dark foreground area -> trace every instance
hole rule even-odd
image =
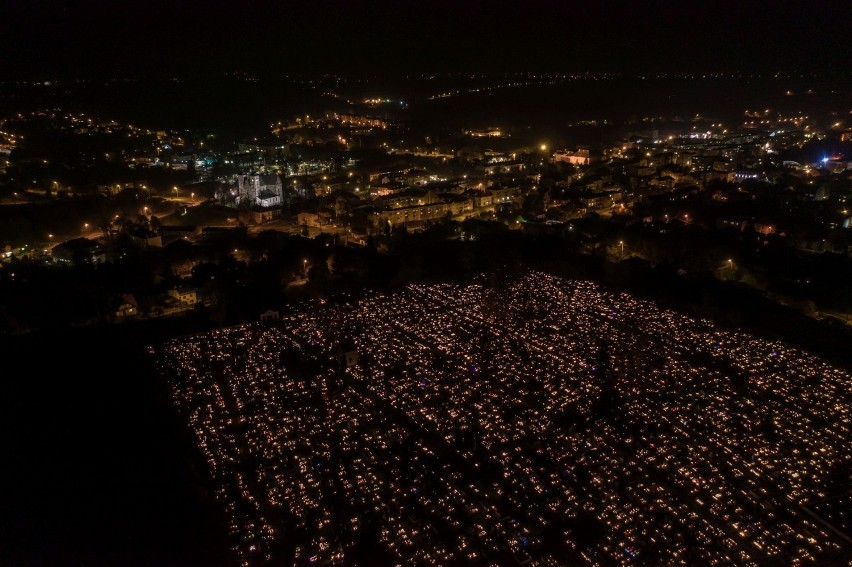
[[[225,529],[204,486],[206,472],[196,461],[164,393],[164,386],[154,380],[145,355],[145,343],[172,329],[140,325],[117,328],[93,328],[33,335],[3,340],[2,394],[0,400],[0,444],[3,448],[0,487],[0,565],[209,565],[234,564],[222,539]]]

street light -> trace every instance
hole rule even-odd
[[[733,261],[732,259],[728,259],[727,261],[729,266],[729,279],[733,278],[732,277],[733,265]]]
[[[620,246],[621,248],[621,252],[620,259],[623,259],[624,249],[624,243],[623,241],[619,241]]]
[[[307,259],[303,259],[303,270],[305,279],[307,279],[307,264],[308,260]]]

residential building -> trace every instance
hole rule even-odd
[[[81,237],[64,242],[54,247],[52,251],[53,260],[57,263],[75,266],[85,264],[96,264],[103,263],[106,258],[105,252],[98,242]]]
[[[197,302],[197,292],[195,288],[181,287],[168,290],[168,295],[178,301],[181,306],[194,306]]]
[[[575,165],[588,165],[590,162],[590,155],[588,150],[584,149],[581,149],[575,152],[572,152],[565,150],[555,152],[552,156],[552,162],[557,163],[561,162],[568,163]]]

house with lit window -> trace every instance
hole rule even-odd
[[[198,300],[197,297],[197,289],[186,287],[178,287],[168,290],[168,296],[173,298],[178,301],[181,306],[192,306],[196,304]]]
[[[110,311],[115,321],[122,321],[134,318],[138,315],[138,304],[134,296],[128,293],[114,296],[110,303]]]

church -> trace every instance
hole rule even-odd
[[[283,188],[280,177],[275,174],[269,174],[249,173],[247,174],[239,174],[237,177],[238,190],[237,199],[237,205],[246,205],[250,207],[259,206],[264,208],[276,206],[282,204]]]

